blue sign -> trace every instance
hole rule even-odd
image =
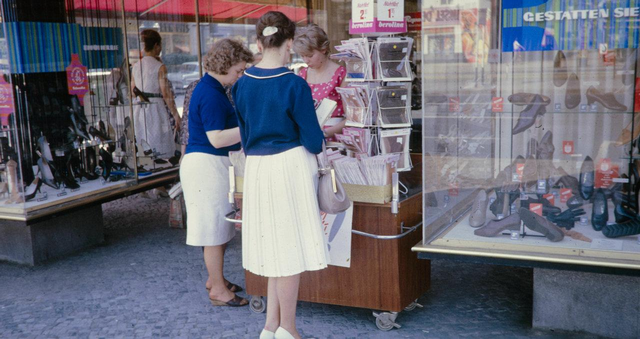
[[[502,48],[503,52],[524,51],[607,49],[618,49],[634,48],[638,46],[640,22],[640,0],[502,0]]]

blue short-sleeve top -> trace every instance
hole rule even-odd
[[[239,150],[241,147],[240,143],[230,146],[222,148],[215,148],[210,142],[205,132],[219,130],[223,130],[238,127],[238,123],[234,109],[225,92],[224,88],[220,82],[206,73],[200,81],[193,92],[189,106],[188,126],[189,130],[189,137],[186,152],[187,154],[196,152],[222,156],[228,156],[229,151]]]

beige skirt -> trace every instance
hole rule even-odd
[[[301,146],[278,154],[265,156],[248,156],[246,160],[244,179],[242,241],[243,264],[244,268],[255,274],[270,277],[283,277],[326,268],[329,262],[329,255],[322,228],[316,193],[317,177],[317,158]]]

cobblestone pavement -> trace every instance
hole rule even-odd
[[[106,234],[104,244],[69,257],[32,268],[0,262],[0,338],[44,338],[67,337],[96,338],[144,337],[199,338],[257,338],[264,322],[264,314],[254,314],[247,308],[212,307],[204,287],[206,276],[201,249],[185,246],[185,231],[167,228],[169,200],[150,200],[134,196],[103,205]],[[397,320],[403,327],[386,333],[377,330],[370,310],[299,302],[298,326],[305,335],[321,338],[442,338],[475,337],[507,338],[528,337],[554,337],[585,338],[590,336],[578,333],[544,331],[531,329],[532,285],[531,269],[459,263],[447,261],[433,261],[432,266],[432,289],[418,300],[425,307],[411,312],[401,312]],[[229,247],[225,269],[229,280],[243,285],[244,277],[241,268],[240,236]]]

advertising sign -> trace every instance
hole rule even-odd
[[[638,47],[638,27],[637,22],[640,16],[640,4],[635,0],[602,1],[596,0],[573,1],[559,0],[503,0],[502,24],[502,52],[556,50],[584,50],[604,48],[608,50],[634,48]]]
[[[0,113],[1,125],[5,126],[9,125],[9,117],[14,111],[13,91],[11,84],[7,83],[4,79],[4,74],[0,73]]]
[[[69,95],[78,95],[81,103],[86,92],[88,92],[89,88],[87,73],[87,67],[83,66],[79,59],[79,57],[77,54],[73,54],[71,63],[66,69],[68,89]]]

